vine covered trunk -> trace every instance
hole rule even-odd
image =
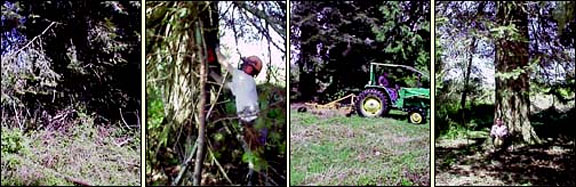
[[[534,130],[529,120],[530,109],[529,90],[529,80],[528,25],[528,18],[526,12],[524,12],[522,6],[527,6],[523,3],[513,2],[507,2],[498,4],[497,21],[497,26],[501,27],[510,27],[515,28],[507,30],[505,35],[500,36],[496,42],[496,76],[495,80],[496,88],[495,119],[501,119],[507,126],[513,138],[518,138],[521,142],[531,144],[540,143],[540,140]]]

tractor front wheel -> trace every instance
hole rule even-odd
[[[375,89],[367,89],[360,93],[361,94],[357,97],[356,106],[355,106],[358,114],[363,117],[373,117],[382,116],[388,113],[389,108],[386,95],[382,91]]]
[[[410,111],[409,110],[408,116],[408,120],[410,123],[421,124],[426,122],[426,117],[425,112],[419,109],[414,109]]]

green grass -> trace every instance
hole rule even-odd
[[[2,155],[1,168],[2,180],[1,185],[75,185],[72,181],[65,178],[68,177],[83,181],[93,185],[140,185],[140,157],[139,150],[134,148],[139,145],[139,139],[119,147],[117,143],[124,139],[118,134],[125,134],[114,128],[95,127],[85,124],[79,124],[63,132],[47,131],[37,131],[24,134],[17,129],[2,128]]]
[[[417,125],[388,118],[363,118],[358,116],[346,117],[337,117],[324,119],[308,113],[299,113],[295,111],[291,111],[290,181],[290,185],[429,185],[429,139],[430,129],[428,124],[422,125]]]

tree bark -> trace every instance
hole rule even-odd
[[[541,142],[530,123],[529,118],[530,109],[529,90],[529,72],[527,68],[529,59],[528,48],[528,25],[527,14],[522,10],[521,6],[527,6],[523,3],[513,2],[498,3],[497,21],[497,25],[502,26],[507,26],[513,23],[518,31],[516,38],[511,34],[506,35],[496,40],[496,69],[497,75],[495,79],[496,88],[495,119],[501,119],[507,126],[513,139],[519,139],[522,143],[533,144]],[[510,77],[505,74],[510,75],[518,72],[521,70],[519,75]]]

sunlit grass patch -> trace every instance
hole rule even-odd
[[[417,125],[389,118],[364,118],[356,116],[348,117],[337,117],[322,119],[310,114],[291,111],[291,170],[290,185],[429,185],[429,137],[430,129],[428,125]]]

